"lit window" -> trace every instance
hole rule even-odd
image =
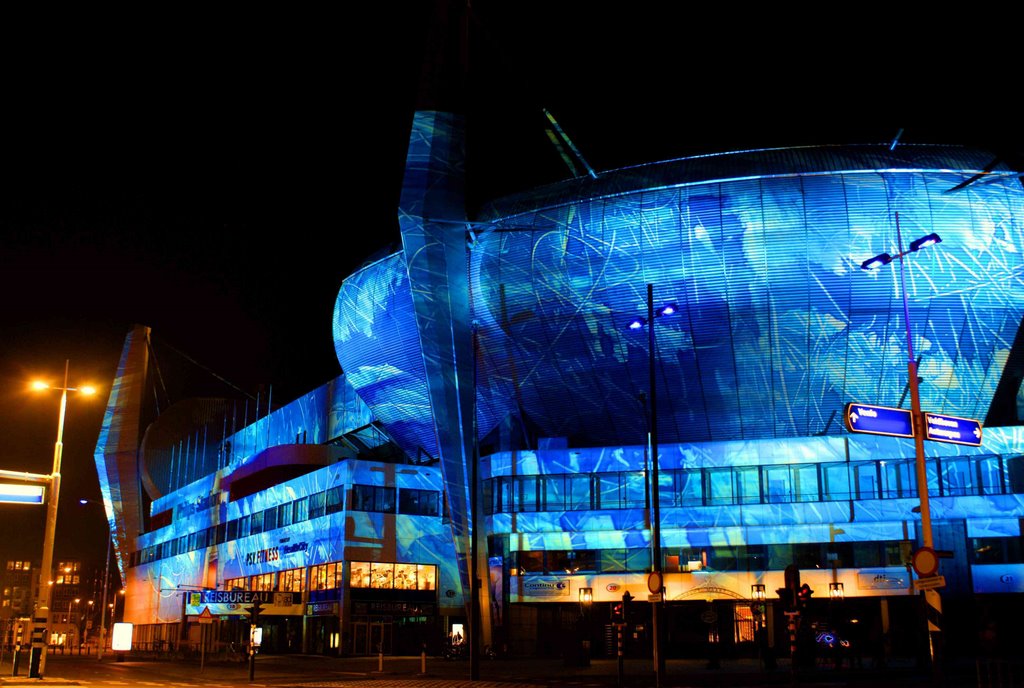
[[[418,589],[423,590],[432,590],[436,588],[436,567],[432,565],[417,565],[417,573]]]
[[[393,588],[394,578],[394,565],[390,563],[371,563],[371,576],[370,587],[380,589],[389,589]]]
[[[363,562],[352,562],[350,576],[350,587],[355,588],[366,588],[370,587],[370,567],[369,563]]]

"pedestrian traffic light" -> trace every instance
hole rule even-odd
[[[614,602],[611,607],[611,622],[614,624],[624,623],[625,619],[624,606],[622,602]]]

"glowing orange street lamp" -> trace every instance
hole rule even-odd
[[[47,514],[44,537],[41,571],[51,573],[53,563],[53,550],[59,497],[64,426],[67,402],[67,393],[71,391],[86,395],[93,395],[97,391],[93,386],[68,387],[69,362],[66,360],[63,386],[59,387],[40,381],[33,382],[31,386],[35,391],[56,390],[61,391],[57,436],[54,449],[53,468],[50,478],[50,493],[47,500]],[[50,625],[51,617],[50,607],[52,586],[40,586],[39,597],[33,619],[32,641],[29,676],[33,678],[42,678],[45,671],[46,645],[44,634]]]

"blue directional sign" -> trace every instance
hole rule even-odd
[[[845,426],[850,432],[854,432],[908,438],[914,437],[912,415],[910,410],[872,405],[853,403],[848,403],[845,410],[844,419]]]
[[[980,446],[982,438],[982,423],[977,420],[926,412],[924,414],[925,438],[930,440],[972,446]]]

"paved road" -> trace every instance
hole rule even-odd
[[[557,659],[485,660],[481,665],[481,681],[470,683],[468,663],[428,658],[426,675],[420,675],[420,658],[384,658],[384,672],[378,672],[377,658],[333,658],[303,655],[258,657],[253,683],[248,682],[248,666],[241,662],[209,661],[201,669],[198,660],[172,659],[118,662],[109,657],[100,662],[94,657],[53,655],[47,659],[47,676],[42,680],[27,678],[27,662],[21,661],[20,677],[12,677],[9,659],[0,665],[0,687],[11,685],[77,685],[98,688],[115,688],[119,686],[232,688],[246,686],[255,688],[318,687],[347,688],[610,688],[616,685],[617,662],[597,659],[588,667],[567,667]],[[664,686],[691,687],[791,686],[793,677],[786,667],[765,674],[754,660],[725,661],[719,669],[708,669],[705,661],[671,660],[663,682]],[[913,688],[930,683],[905,663],[887,672],[817,670],[796,678],[800,686],[840,686],[882,688]],[[634,688],[654,685],[649,660],[627,660],[625,687]],[[947,677],[947,687],[976,686],[973,664],[965,663]]]

